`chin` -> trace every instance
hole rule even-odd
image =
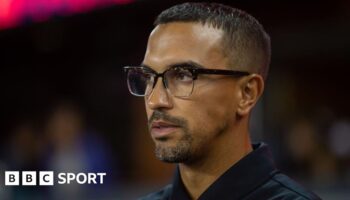
[[[176,163],[185,162],[189,160],[191,153],[191,147],[190,143],[186,142],[177,142],[173,144],[169,143],[166,141],[164,142],[156,142],[156,144],[155,153],[157,158],[162,161],[172,163]]]

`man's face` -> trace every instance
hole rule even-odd
[[[195,80],[193,92],[189,97],[183,98],[173,96],[163,85],[161,77],[157,82],[151,94],[145,97],[145,103],[151,136],[155,143],[156,147],[156,156],[161,160],[169,162],[190,162],[200,158],[209,154],[211,149],[219,145],[225,145],[220,138],[222,134],[227,134],[234,124],[239,94],[237,80],[229,76],[207,75],[199,75],[197,80]],[[143,63],[159,73],[163,72],[171,66],[178,64],[192,62],[209,69],[227,69],[228,59],[223,52],[221,42],[223,31],[198,23],[185,23],[177,22],[157,26],[150,35],[146,52]]]

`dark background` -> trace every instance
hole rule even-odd
[[[98,155],[92,159],[94,164],[104,163],[102,169],[109,173],[106,185],[100,188],[106,199],[113,198],[132,199],[139,195],[149,192],[170,180],[173,167],[156,160],[153,155],[153,147],[146,130],[146,119],[142,100],[128,94],[122,67],[126,65],[137,65],[142,61],[148,35],[152,28],[153,20],[162,10],[182,1],[141,0],[127,5],[115,6],[68,17],[55,17],[46,22],[34,23],[27,21],[22,25],[11,29],[0,30],[0,100],[1,106],[0,147],[0,168],[10,170],[50,170],[47,164],[51,150],[47,137],[47,125],[56,108],[63,105],[79,115],[82,124],[80,130],[90,136],[92,141],[100,141],[96,146],[108,156],[101,162]],[[345,0],[323,1],[242,1],[219,1],[247,11],[254,16],[262,23],[272,39],[272,62],[264,96],[256,108],[252,121],[252,137],[256,140],[264,140],[272,146],[279,167],[301,183],[316,191],[326,199],[345,199],[350,185],[350,118],[349,95],[350,50],[350,2]],[[18,187],[1,193],[10,199],[21,199],[22,188]],[[16,138],[19,127],[25,126],[31,130],[32,134]],[[34,199],[42,197],[38,189],[32,188],[26,194],[32,195]],[[25,162],[12,161],[19,155],[25,156]],[[87,142],[87,146],[95,144]]]

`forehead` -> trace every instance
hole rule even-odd
[[[192,61],[208,68],[224,67],[227,59],[224,56],[221,43],[223,34],[222,30],[198,23],[182,22],[175,22],[171,23],[163,24],[157,26],[150,35],[143,63],[157,70],[164,70],[169,66],[178,63]]]

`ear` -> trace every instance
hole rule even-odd
[[[242,117],[248,115],[259,99],[263,92],[264,88],[264,80],[261,75],[256,74],[252,74],[247,77],[245,77],[240,81],[242,81],[240,85],[240,93],[241,93],[239,102],[238,103],[237,114]]]

